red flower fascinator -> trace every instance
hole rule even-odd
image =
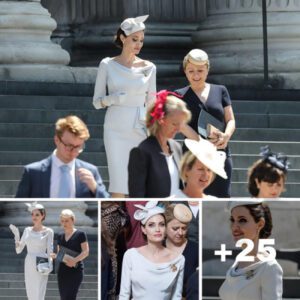
[[[158,120],[162,119],[165,115],[165,105],[167,98],[167,96],[172,95],[176,96],[178,98],[182,98],[181,95],[178,94],[170,91],[164,90],[160,90],[156,95],[156,99],[155,103],[154,108],[151,114],[150,114],[152,118],[150,122],[151,122],[152,125],[156,120]]]

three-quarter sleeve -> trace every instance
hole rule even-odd
[[[179,270],[179,271],[176,284],[174,286],[173,294],[171,299],[174,300],[181,300],[182,298],[183,283],[184,271],[185,258],[183,256],[182,259],[180,263]]]
[[[50,256],[50,254],[53,253],[53,245],[54,237],[54,233],[52,229],[48,228],[47,244],[47,254],[49,258]]]
[[[105,108],[103,107],[101,102],[106,96],[107,76],[107,63],[105,59],[103,59],[100,63],[97,74],[95,86],[94,90],[93,103],[94,107],[97,109],[98,109]]]
[[[281,267],[276,263],[273,264],[268,266],[262,275],[261,284],[262,296],[261,300],[280,300],[282,299],[283,287],[282,282],[283,272]]]
[[[147,93],[146,102],[148,104],[155,100],[156,96],[157,89],[156,88],[156,67],[153,63],[153,69],[150,76],[149,85]]]
[[[124,255],[123,260],[122,268],[121,281],[120,292],[119,296],[119,300],[129,300],[131,296],[131,286],[132,282],[131,282],[132,262],[132,257],[130,254],[129,250],[127,250]]]
[[[28,227],[26,227],[19,242],[19,244],[20,245],[16,246],[16,253],[19,254],[23,251],[24,248],[26,243],[26,239],[28,238]]]

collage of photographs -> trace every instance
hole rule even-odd
[[[300,0],[63,0],[0,0],[0,300],[300,300],[300,134]]]

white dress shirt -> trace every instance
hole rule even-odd
[[[56,150],[55,150],[52,155],[51,159],[52,163],[51,168],[50,189],[50,198],[58,198],[59,188],[60,183],[61,179],[61,173],[60,166],[65,164],[69,166],[70,170],[71,181],[71,185],[70,190],[71,188],[70,194],[70,198],[75,198],[76,194],[75,177],[75,159],[70,162],[67,164],[63,163],[56,155]]]

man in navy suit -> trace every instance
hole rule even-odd
[[[26,166],[16,194],[17,198],[89,198],[93,197],[100,198],[107,198],[109,197],[96,166],[78,159],[79,154],[84,150],[85,143],[90,136],[89,131],[86,125],[82,120],[75,116],[68,116],[58,120],[55,125],[55,133],[54,140],[56,148],[52,154],[47,158],[33,163]],[[67,169],[66,173],[61,169]]]

